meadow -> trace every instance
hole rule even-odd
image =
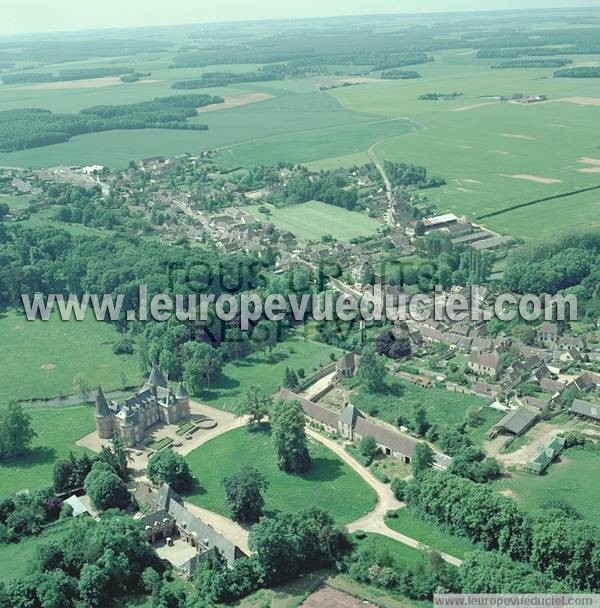
[[[116,330],[107,323],[98,322],[89,317],[81,322],[62,322],[58,316],[53,316],[47,321],[27,321],[25,317],[13,311],[0,314],[0,366],[3,371],[3,380],[0,384],[0,401],[36,399],[44,399],[75,394],[78,389],[72,385],[77,374],[84,374],[91,389],[101,384],[106,391],[140,384],[142,379],[136,357],[113,354],[112,346],[119,339]]]
[[[81,405],[63,408],[27,409],[37,436],[32,443],[31,450],[18,460],[0,463],[0,497],[25,489],[33,490],[53,484],[53,466],[57,459],[68,456],[69,452],[82,453],[86,450],[77,446],[76,441],[95,430],[95,424],[92,406]]]
[[[52,542],[60,542],[68,533],[70,529],[70,520],[63,520],[49,526],[38,536],[26,538],[16,545],[10,544],[0,544],[0,584],[5,584],[15,578],[19,578],[28,574],[36,560],[39,548],[43,545]]]
[[[266,218],[281,230],[288,230],[295,234],[297,238],[304,241],[311,240],[320,240],[322,236],[329,234],[340,240],[349,241],[351,238],[374,235],[381,224],[376,220],[365,215],[354,212],[317,201],[310,201],[305,203],[279,208],[269,205],[267,206],[271,213],[267,215],[260,213],[259,208],[265,205],[254,205],[244,209],[261,219]]]
[[[334,354],[336,359],[341,356],[342,351],[334,347],[303,338],[298,332],[274,347],[270,355],[263,351],[253,353],[242,360],[229,363],[224,366],[222,376],[209,388],[196,395],[199,400],[213,406],[228,409],[234,408],[237,402],[252,385],[258,385],[264,393],[274,393],[283,381],[286,366],[296,370],[304,368],[307,376],[320,367],[329,364],[332,360],[330,355]]]
[[[224,515],[230,515],[224,503],[223,478],[238,472],[242,465],[252,465],[264,474],[270,484],[264,493],[266,513],[277,511],[294,511],[314,505],[328,511],[340,526],[356,520],[374,507],[376,499],[374,491],[352,470],[325,447],[313,441],[308,441],[312,462],[311,470],[301,475],[291,475],[278,470],[277,459],[268,430],[255,430],[243,427],[220,436],[189,454],[186,459],[198,481],[198,488],[186,497],[190,502]]]
[[[462,559],[467,552],[477,550],[478,547],[465,538],[451,534],[429,522],[419,519],[412,514],[409,509],[404,508],[394,512],[392,517],[388,516],[386,519],[386,525],[390,528],[414,539],[436,551],[443,552],[458,558]]]
[[[600,513],[597,508],[600,498],[600,484],[594,482],[600,469],[600,451],[592,449],[572,448],[562,454],[559,461],[551,465],[543,475],[537,476],[521,471],[511,471],[510,477],[494,482],[495,487],[504,494],[511,497],[526,511],[534,511],[546,506],[552,501],[564,501],[572,507],[585,519],[600,526]]]
[[[360,387],[353,391],[351,398],[352,403],[367,413],[395,425],[399,416],[407,420],[413,420],[415,409],[421,407],[425,409],[428,421],[433,425],[437,425],[441,428],[451,427],[460,424],[470,410],[484,405],[485,400],[477,396],[452,392],[437,388],[422,388],[410,383],[387,375],[385,389],[379,393],[373,393],[365,390]],[[356,380],[349,383],[355,384]]]

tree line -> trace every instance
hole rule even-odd
[[[119,129],[141,129],[154,128],[204,130],[208,129],[207,125],[187,122],[188,118],[198,116],[197,108],[216,103],[224,103],[223,97],[196,94],[171,96],[138,103],[111,106],[107,105],[96,106],[84,109],[77,114],[56,114],[48,110],[40,109],[19,109],[0,112],[0,152],[7,152],[64,142],[77,135]]]

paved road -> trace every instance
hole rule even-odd
[[[350,533],[359,530],[382,535],[391,538],[411,547],[423,550],[437,550],[414,539],[393,530],[385,524],[385,517],[388,511],[405,507],[404,503],[397,500],[394,495],[389,484],[385,484],[378,479],[367,469],[359,463],[340,445],[336,442],[307,427],[306,432],[310,437],[326,446],[355,471],[375,490],[378,499],[375,508],[363,517],[351,523],[346,527]],[[463,562],[459,559],[446,553],[439,552],[442,558],[447,562],[458,567]]]

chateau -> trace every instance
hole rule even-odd
[[[148,429],[159,422],[173,424],[189,418],[190,414],[189,396],[185,387],[182,383],[178,384],[175,391],[169,388],[167,378],[155,362],[145,386],[134,395],[122,402],[108,401],[100,386],[96,396],[96,411],[95,415],[97,432],[100,438],[109,439],[116,435],[120,436],[128,447],[141,443],[144,439]]]

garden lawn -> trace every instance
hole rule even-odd
[[[600,500],[600,485],[597,481],[600,468],[600,451],[587,448],[573,448],[563,452],[558,462],[551,464],[544,475],[537,476],[521,471],[513,471],[510,478],[503,478],[493,483],[496,488],[517,501],[520,507],[527,511],[535,511],[553,500],[563,500],[574,508],[587,520],[600,526],[600,511],[598,507]]]
[[[67,396],[77,392],[73,385],[74,376],[83,373],[92,389],[100,383],[106,391],[141,384],[141,377],[136,357],[115,355],[111,347],[119,338],[117,331],[110,325],[87,317],[85,321],[61,321],[59,317],[54,315],[47,321],[30,321],[13,311],[0,314],[0,367],[3,376],[0,385],[0,402],[12,399],[21,400]]]
[[[455,557],[462,559],[467,552],[477,550],[477,546],[466,539],[449,533],[432,523],[418,518],[411,513],[406,507],[395,512],[398,517],[386,517],[386,525],[390,528],[414,539],[436,551],[446,553]]]
[[[13,579],[26,575],[35,561],[39,547],[53,541],[60,542],[68,533],[70,529],[71,520],[63,520],[49,526],[38,536],[30,537],[26,538],[17,544],[0,544],[0,583],[7,583]]]
[[[260,219],[267,219],[277,226],[280,230],[288,230],[301,240],[319,240],[322,236],[329,234],[339,240],[348,241],[354,237],[369,236],[375,234],[380,223],[376,220],[364,214],[351,211],[318,201],[311,201],[280,208],[263,205],[254,205],[245,209]],[[260,207],[266,207],[272,212],[267,215],[259,212]]]
[[[469,410],[483,405],[485,400],[477,396],[451,392],[437,388],[422,388],[400,379],[387,375],[385,391],[378,393],[371,393],[359,387],[352,395],[352,403],[369,414],[394,424],[400,416],[408,420],[413,420],[416,407],[423,407],[426,411],[428,421],[441,427],[446,427],[460,424]]]
[[[269,513],[277,510],[295,512],[303,508],[316,506],[328,511],[339,525],[346,524],[360,518],[374,507],[376,499],[374,491],[353,471],[324,446],[315,442],[309,441],[312,464],[311,470],[302,475],[286,474],[277,468],[276,456],[268,430],[253,430],[243,426],[218,437],[190,453],[186,459],[200,486],[186,497],[194,504],[228,516],[229,512],[225,505],[222,481],[224,477],[237,473],[243,465],[252,465],[264,474],[269,482],[269,486],[265,492],[265,511]]]
[[[215,382],[211,388],[203,391],[195,396],[200,400],[213,406],[225,409],[233,409],[236,403],[252,385],[258,385],[265,392],[274,393],[283,380],[286,367],[295,369],[304,368],[307,377],[318,368],[331,363],[330,353],[335,354],[335,358],[339,358],[342,354],[341,350],[325,344],[307,340],[297,334],[289,337],[274,348],[270,356],[262,352],[256,352],[241,360],[230,363],[224,366],[222,376]]]
[[[24,456],[16,460],[0,463],[0,497],[25,489],[32,490],[52,484],[53,465],[57,459],[67,456],[69,452],[82,453],[86,450],[75,445],[75,442],[95,429],[93,407],[83,405],[63,408],[27,409],[32,419],[32,425],[38,436],[34,439],[31,450]]]

